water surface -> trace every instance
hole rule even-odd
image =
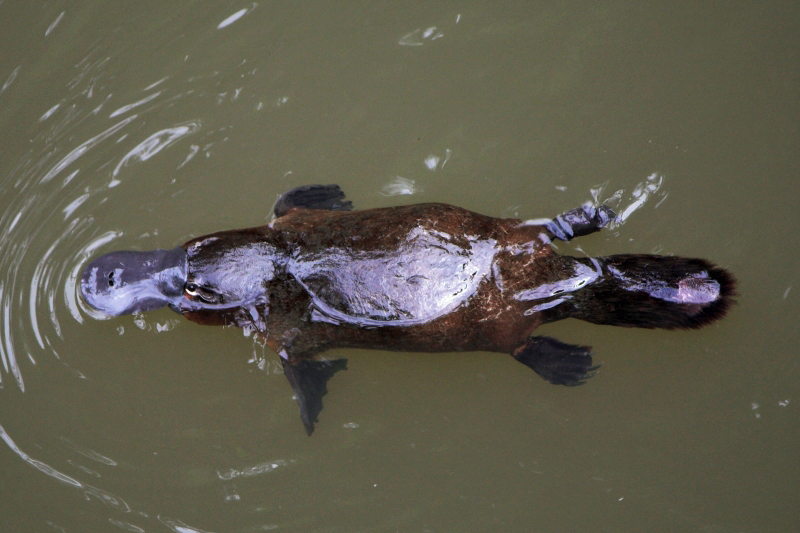
[[[793,531],[797,528],[800,419],[797,214],[800,129],[800,11],[790,2],[731,5],[610,3],[440,2],[435,4],[313,3],[31,3],[0,1],[0,440],[0,530],[5,531],[615,531]],[[275,355],[237,330],[196,326],[167,311],[100,321],[76,298],[75,280],[87,260],[114,249],[170,248],[210,231],[263,224],[279,192],[307,183],[339,183],[358,208],[430,201],[450,202],[488,215],[529,219],[553,216],[590,200],[608,201],[626,216],[618,227],[559,247],[570,254],[657,253],[706,257],[731,270],[739,279],[739,303],[726,320],[706,329],[688,332],[641,331],[564,321],[539,330],[567,343],[592,344],[603,371],[582,388],[552,387],[507,356],[479,353],[433,355],[341,350],[350,367],[331,381],[316,433],[308,439]]]

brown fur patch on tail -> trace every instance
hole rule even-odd
[[[630,327],[672,329],[689,329],[702,327],[723,317],[734,302],[736,281],[729,272],[703,259],[649,255],[625,254],[596,259],[602,268],[602,275],[573,295],[571,316],[594,323]]]

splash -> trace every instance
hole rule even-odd
[[[384,196],[411,195],[422,191],[422,189],[415,184],[415,180],[405,178],[400,176],[396,176],[382,187],[380,194]]]
[[[600,195],[604,192],[605,185],[593,188],[591,192],[595,205],[606,204],[612,205],[616,204],[621,206],[616,208],[618,214],[614,221],[609,225],[609,228],[614,228],[624,224],[631,215],[643,207],[649,201],[654,198],[660,198],[655,207],[659,207],[667,197],[667,193],[661,191],[664,179],[664,175],[657,173],[653,173],[646,178],[643,182],[638,183],[630,194],[627,205],[623,205],[624,197],[624,191],[620,189],[604,201],[600,199]]]

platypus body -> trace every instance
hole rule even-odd
[[[88,264],[81,279],[81,295],[89,305],[109,315],[129,314],[167,306],[194,322],[212,325],[235,325],[256,332],[281,358],[285,373],[295,391],[306,430],[310,435],[322,406],[327,380],[346,363],[314,358],[326,350],[339,347],[424,352],[487,351],[508,353],[553,384],[580,385],[595,372],[589,347],[564,344],[552,338],[529,336],[540,324],[573,317],[598,324],[651,328],[698,328],[723,316],[731,304],[735,282],[729,273],[705,260],[651,255],[618,255],[596,258],[579,258],[555,254],[550,244],[553,239],[567,240],[602,229],[615,215],[609,207],[586,205],[550,219],[529,222],[485,216],[446,204],[423,204],[355,211],[337,185],[299,187],[282,195],[275,207],[276,220],[265,226],[216,233],[196,238],[175,249],[144,252],[111,252]]]

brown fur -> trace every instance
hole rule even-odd
[[[576,263],[583,260],[556,254],[543,236],[552,236],[545,226],[525,225],[518,220],[493,218],[445,204],[421,204],[415,205],[357,211],[293,209],[269,226],[214,234],[186,243],[187,248],[194,242],[216,236],[229,247],[256,239],[268,240],[286,253],[299,248],[321,254],[334,247],[366,252],[397,249],[412,228],[421,227],[451,235],[456,241],[470,235],[497,241],[493,274],[480,282],[477,293],[465,304],[450,313],[423,324],[408,326],[360,327],[354,324],[332,324],[309,320],[310,295],[285,271],[268,284],[269,310],[265,317],[267,328],[262,334],[270,348],[294,361],[313,356],[328,349],[340,347],[429,352],[464,351],[486,351],[511,353],[523,346],[533,330],[543,323],[572,316],[599,323],[614,323],[614,298],[626,298],[637,306],[646,307],[651,300],[631,293],[614,293],[611,277],[593,287],[575,293],[574,301],[547,311],[525,314],[532,304],[513,297],[521,291],[569,279]],[[198,323],[211,324],[231,322],[231,318],[211,312],[186,312],[185,317]],[[734,281],[728,275],[724,284],[725,296],[706,321],[720,318],[729,304]],[[629,321],[618,325],[653,327],[696,327],[703,323],[661,325],[656,323],[638,324]],[[598,315],[591,315],[596,296],[612,305],[596,307]],[[714,268],[709,262],[697,263],[704,268]]]

